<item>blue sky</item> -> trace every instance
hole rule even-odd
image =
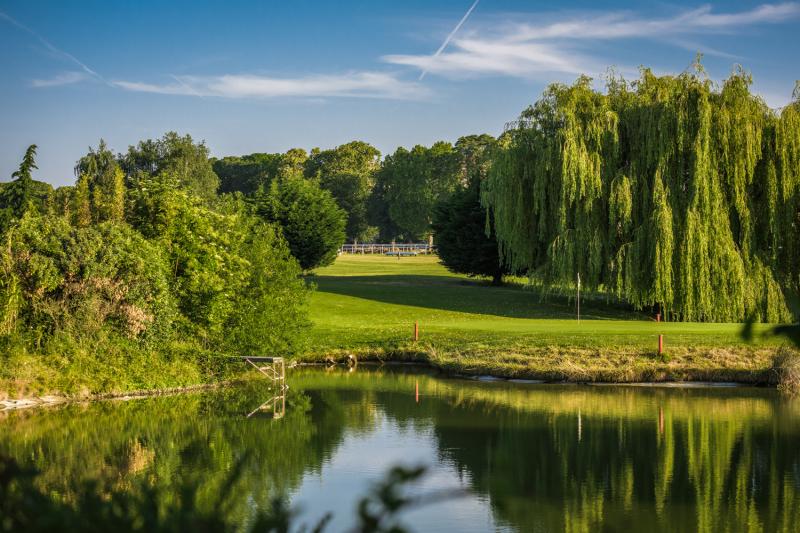
[[[39,179],[58,185],[73,183],[73,163],[102,137],[118,152],[141,139],[158,137],[171,129],[206,141],[214,156],[283,151],[292,147],[331,147],[357,138],[372,143],[385,153],[407,146],[483,132],[495,135],[553,81],[571,82],[582,72],[599,79],[610,65],[631,78],[642,64],[660,73],[677,73],[688,67],[699,50],[713,79],[722,81],[738,63],[754,74],[754,88],[773,108],[787,104],[800,71],[800,2],[640,3],[602,1],[570,2],[471,0],[381,2],[372,0],[212,2],[0,0],[0,179],[7,181],[30,143],[39,144]]]

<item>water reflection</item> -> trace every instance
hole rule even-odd
[[[408,520],[420,530],[618,531],[622,529],[664,531],[794,531],[799,518],[800,462],[798,405],[764,389],[676,389],[526,385],[441,379],[431,374],[361,367],[353,372],[296,371],[289,376],[291,389],[277,400],[262,382],[203,394],[122,402],[110,402],[0,415],[0,450],[44,472],[39,481],[54,496],[68,501],[83,479],[99,480],[98,490],[128,486],[136,478],[176,492],[184,481],[199,485],[198,504],[212,506],[233,465],[241,463],[241,474],[234,486],[235,496],[225,511],[231,519],[244,524],[276,494],[290,494],[312,518],[331,510],[337,514],[332,531],[349,525],[356,497],[396,461],[431,464],[429,487],[444,488],[460,485],[468,489],[470,497],[412,514]]]

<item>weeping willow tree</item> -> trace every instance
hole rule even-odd
[[[678,320],[735,321],[752,315],[761,320],[782,321],[790,318],[783,293],[800,285],[800,219],[798,213],[800,186],[800,103],[797,99],[778,114],[750,91],[751,77],[740,68],[718,88],[710,81],[698,62],[693,70],[677,76],[657,76],[645,68],[634,83],[611,77],[604,93],[593,90],[590,78],[580,77],[573,86],[551,85],[540,100],[521,114],[518,125],[503,136],[481,197],[493,218],[503,258],[512,268],[526,270],[546,284],[560,286],[573,282],[578,272],[585,287],[612,292],[639,308],[657,307],[664,315]]]

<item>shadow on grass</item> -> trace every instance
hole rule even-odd
[[[488,281],[472,280],[458,277],[413,275],[339,276],[322,276],[310,278],[317,284],[319,292],[349,296],[392,304],[420,307],[439,310],[514,318],[571,319],[576,317],[575,299],[562,295],[549,295],[543,299],[541,291],[524,288],[516,283],[493,287]],[[634,311],[628,306],[613,302],[606,302],[605,297],[581,297],[581,318],[606,320],[629,319],[644,319],[643,315]]]

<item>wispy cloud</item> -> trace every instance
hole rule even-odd
[[[447,36],[443,42],[433,55],[434,58],[438,58],[448,45],[469,17],[478,4],[480,0],[475,0],[451,32]],[[422,81],[428,71],[423,70],[419,76],[419,80]]]
[[[43,88],[70,84],[94,78],[116,88],[138,92],[205,97],[244,98],[267,98],[290,97],[318,98],[337,97],[401,99],[418,99],[426,97],[429,93],[421,84],[403,80],[393,73],[373,71],[354,71],[333,75],[317,74],[293,78],[284,78],[242,74],[229,74],[214,76],[170,76],[171,81],[167,83],[121,80],[110,81],[69,53],[55,46],[40,34],[0,10],[0,20],[4,20],[34,37],[51,53],[78,66],[81,70],[62,73],[48,79],[36,79],[31,82],[32,87]]]
[[[358,71],[335,75],[313,75],[295,78],[284,78],[249,75],[194,76],[172,76],[173,82],[160,84],[120,80],[111,81],[112,85],[130,91],[175,95],[205,96],[231,98],[332,97],[406,99],[418,99],[427,95],[426,89],[418,83],[405,81],[390,73]]]
[[[86,80],[88,77],[86,73],[78,71],[68,71],[47,79],[36,79],[32,80],[31,84],[33,87],[40,88],[67,85],[77,83]]]
[[[103,77],[74,56],[67,52],[56,47],[41,35],[10,16],[0,11],[0,20],[4,20],[31,35],[35,38],[50,52],[56,56],[72,63],[79,67],[84,73],[101,81],[105,81]],[[48,85],[37,85],[43,87]]]
[[[384,60],[390,63],[417,67],[427,72],[454,77],[466,77],[478,74],[493,74],[526,77],[549,73],[567,73],[572,74],[585,72],[590,61],[579,53],[569,52],[562,48],[551,44],[475,38],[454,40],[455,51],[442,54],[438,57],[423,55],[385,55]]]
[[[625,39],[641,39],[664,42],[670,40],[674,46],[687,47],[687,37],[730,32],[749,26],[783,23],[800,17],[800,3],[790,2],[778,4],[765,4],[746,11],[727,13],[716,13],[708,5],[680,12],[671,17],[645,18],[630,12],[595,13],[571,16],[545,24],[506,22],[483,28],[463,37],[453,38],[448,51],[427,55],[390,55],[382,57],[387,63],[417,67],[422,71],[452,77],[484,75],[503,75],[521,77],[536,77],[556,73],[577,74],[591,72],[600,64],[615,63],[606,59],[596,57],[593,47],[597,42]],[[715,55],[730,56],[726,52],[705,47],[698,44],[696,49]],[[530,20],[544,18],[544,14],[530,14]]]
[[[573,40],[643,38],[653,39],[678,35],[705,34],[712,32],[727,32],[738,28],[760,24],[785,22],[800,15],[800,4],[792,2],[779,4],[765,4],[748,11],[733,13],[713,13],[710,5],[683,12],[673,17],[648,19],[635,16],[628,12],[618,12],[605,15],[575,18],[546,25],[519,24],[510,40],[519,41],[562,39]]]

